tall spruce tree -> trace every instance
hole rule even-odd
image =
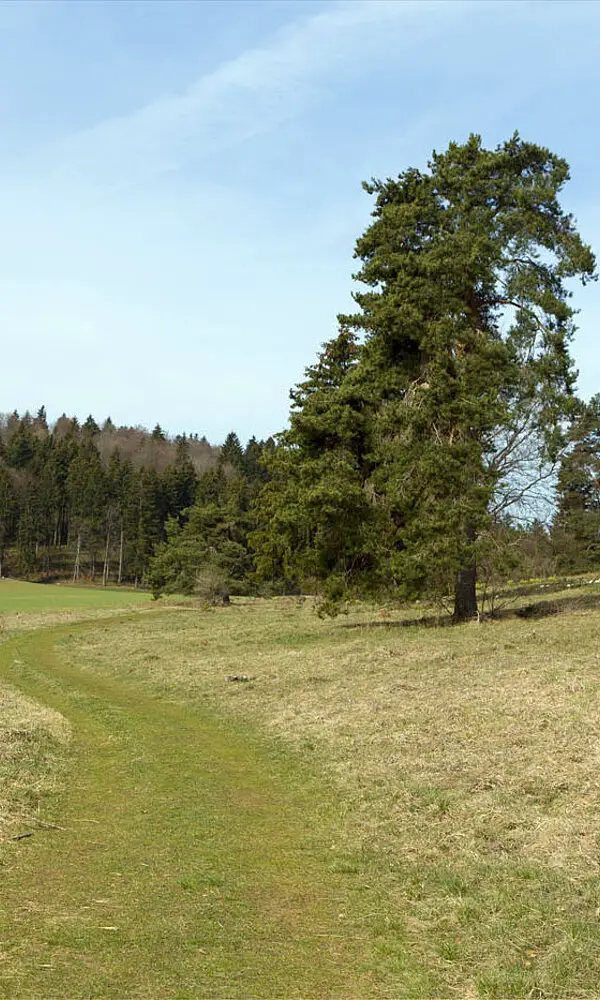
[[[353,530],[342,485],[339,504],[329,514],[345,537],[344,586],[365,563],[365,542],[380,581],[409,597],[454,581],[456,620],[466,620],[476,613],[477,541],[490,524],[492,503],[507,475],[514,474],[524,442],[535,447],[538,464],[557,455],[565,423],[574,411],[574,372],[568,349],[575,328],[566,281],[578,277],[585,282],[595,276],[595,260],[557,199],[569,176],[567,163],[544,148],[522,141],[517,134],[494,150],[485,150],[478,135],[433,156],[426,172],[410,168],[395,178],[363,185],[375,199],[372,222],[357,243],[355,255],[361,262],[356,278],[365,288],[354,295],[359,311],[340,318],[342,326],[365,338],[357,365],[345,376],[336,396],[336,405],[353,392],[363,399],[367,439],[362,443],[362,494],[357,509],[367,500],[378,529],[366,539],[364,530]],[[312,459],[313,487],[297,504],[297,524],[308,519],[312,527],[296,545],[308,552],[314,545],[316,521],[307,502],[330,477],[331,462],[339,448],[325,435],[320,442],[321,473]],[[271,521],[290,506],[285,486],[278,496],[273,482],[268,488]],[[259,547],[262,559],[275,534],[267,525]],[[308,418],[313,405],[310,394],[295,401]],[[289,462],[302,446],[284,438]],[[356,492],[356,460],[348,481]],[[321,564],[321,575],[328,579],[331,571]]]
[[[228,603],[230,594],[248,592],[253,565],[248,546],[248,533],[254,525],[249,511],[251,486],[243,476],[235,474],[224,480],[222,490],[217,499],[207,501],[200,498],[184,512],[184,523],[172,517],[166,523],[166,541],[159,544],[149,569],[149,581],[155,597],[164,592],[194,593],[214,603]]]
[[[17,500],[11,475],[4,463],[0,460],[0,579],[3,575],[4,563],[4,551],[7,544],[14,532],[17,515]]]
[[[553,527],[553,539],[560,568],[569,571],[581,571],[600,568],[600,395],[596,395],[587,405],[572,435],[573,445],[562,461],[557,483],[557,512]]]
[[[168,516],[180,516],[183,510],[191,506],[195,498],[198,482],[198,476],[190,456],[189,441],[185,435],[178,435],[175,440],[176,451],[173,465],[167,467],[163,474],[163,484]]]
[[[75,550],[73,573],[73,582],[80,578],[83,547],[87,550],[92,579],[95,574],[96,555],[101,548],[104,536],[103,514],[105,503],[106,480],[99,454],[93,440],[89,422],[93,418],[88,418],[88,429],[83,435],[74,458],[70,464],[67,482],[69,501],[69,523]]]
[[[255,485],[260,484],[265,482],[267,477],[266,469],[262,461],[263,453],[266,446],[265,442],[257,440],[253,435],[248,441],[244,450],[243,463],[243,472],[246,478]]]
[[[373,553],[377,517],[365,486],[371,467],[369,461],[369,421],[368,388],[349,376],[354,375],[360,351],[355,334],[343,327],[337,337],[324,345],[315,364],[306,369],[304,380],[290,393],[292,404],[289,429],[278,436],[276,447],[268,450],[265,459],[269,477],[254,508],[260,526],[250,537],[255,550],[258,576],[266,580],[312,586],[314,581],[324,580],[327,597],[335,600],[353,581],[363,592],[374,585],[378,570]]]
[[[232,430],[226,437],[220,451],[219,460],[219,464],[224,468],[228,466],[232,468],[235,472],[242,472],[244,463],[244,452],[242,448],[237,434]]]

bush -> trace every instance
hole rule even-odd
[[[230,604],[231,585],[226,571],[215,563],[207,563],[197,573],[193,593],[206,603],[212,606],[226,605]]]

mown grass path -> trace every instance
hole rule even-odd
[[[330,821],[310,779],[270,752],[236,723],[230,725],[181,702],[169,701],[132,680],[105,676],[61,662],[54,647],[62,635],[103,626],[99,622],[39,630],[9,640],[0,648],[0,674],[23,691],[62,712],[74,726],[74,742],[66,762],[63,794],[46,805],[44,819],[64,829],[41,831],[4,847],[1,872],[0,997],[339,997],[383,995],[369,978],[369,944],[363,932],[366,886],[332,866]]]

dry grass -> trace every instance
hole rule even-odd
[[[116,614],[131,614],[131,608],[127,607],[121,608],[107,607],[102,608],[51,610],[42,610],[34,612],[11,612],[0,615],[0,636],[3,634],[8,637],[19,633],[73,623],[114,618]],[[140,605],[139,614],[145,609],[147,605]]]
[[[358,617],[325,625],[313,618],[312,608],[285,601],[240,604],[230,611],[186,614],[146,621],[139,629],[119,630],[120,670],[142,672],[163,686],[199,692],[219,708],[253,718],[300,752],[318,748],[353,807],[353,834],[365,792],[369,809],[358,825],[370,842],[385,849],[402,841],[404,856],[427,849],[429,856],[481,857],[502,852],[600,871],[595,837],[598,831],[600,743],[596,729],[600,678],[600,618],[590,611],[531,623],[517,620],[436,630],[413,628],[360,629]],[[86,662],[111,659],[114,651],[100,632],[80,650]],[[225,683],[231,675],[249,676],[250,683]],[[502,835],[500,817],[509,808],[511,821]],[[436,820],[423,829],[422,812]]]
[[[4,685],[0,690],[0,841],[36,828],[40,802],[56,789],[60,769],[59,764],[64,748],[70,737],[70,728],[63,716]]]
[[[387,921],[398,921],[399,932],[419,954],[446,990],[499,996],[595,996],[599,975],[599,849],[600,816],[598,701],[600,686],[600,620],[589,587],[584,611],[569,592],[554,599],[571,601],[570,612],[533,621],[512,617],[498,622],[446,628],[401,627],[402,614],[359,612],[331,624],[317,621],[310,604],[290,600],[243,602],[221,611],[175,610],[124,626],[114,625],[74,639],[73,657],[91,668],[140,675],[172,696],[193,696],[220,713],[251,720],[273,739],[320,771],[340,803],[339,837],[361,850],[391,902]],[[231,675],[250,677],[249,682],[226,682]]]

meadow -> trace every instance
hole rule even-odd
[[[5,627],[12,627],[15,623],[8,615],[27,616],[27,626],[31,623],[31,615],[42,614],[44,623],[48,623],[50,615],[67,615],[71,617],[79,613],[95,613],[104,609],[111,609],[148,602],[148,595],[141,591],[83,586],[72,586],[68,584],[33,584],[18,580],[0,580],[0,623]]]
[[[600,585],[562,589],[523,588],[496,620],[448,628],[434,621],[431,609],[354,608],[349,615],[322,622],[309,599],[237,600],[228,609],[208,609],[187,601],[148,603],[142,596],[1,582],[3,622],[0,802],[3,921],[0,933],[0,996],[266,997],[595,997],[600,979],[599,787]]]

